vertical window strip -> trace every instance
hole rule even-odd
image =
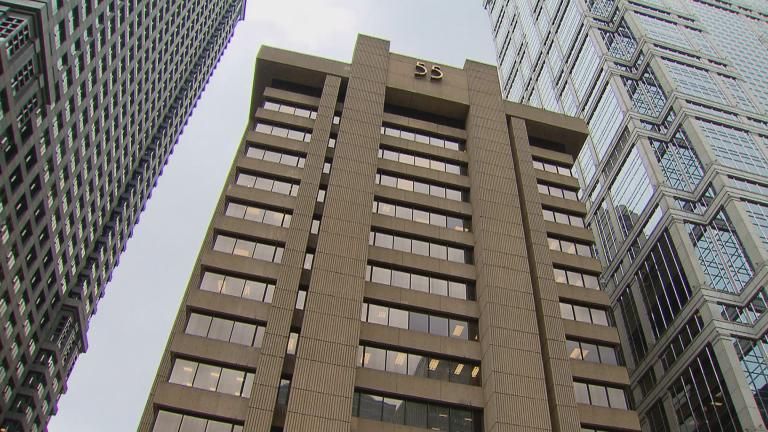
[[[687,223],[686,228],[702,269],[709,285],[715,290],[739,294],[752,277],[754,272],[751,263],[731,222],[725,211],[721,209],[709,225],[702,225]]]

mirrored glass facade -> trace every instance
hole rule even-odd
[[[762,430],[765,426],[759,387],[752,371],[766,364],[762,356],[747,353],[743,340],[758,341],[764,337],[756,318],[735,321],[741,310],[747,313],[760,306],[750,303],[768,282],[768,115],[768,2],[743,0],[484,0],[496,46],[502,94],[509,100],[584,118],[591,133],[572,170],[582,186],[578,197],[589,208],[583,224],[594,231],[598,256],[605,268],[599,284],[611,297],[644,430]],[[697,358],[708,343],[706,354],[714,368],[743,371],[742,376],[720,375],[715,381],[724,388],[717,392],[710,385],[694,387],[671,375],[683,367],[705,370]],[[678,401],[693,401],[692,392],[706,390],[686,411]],[[712,325],[715,331],[690,331],[688,323],[701,321],[697,330]],[[667,372],[668,357],[671,351],[676,365]],[[738,322],[737,332],[725,322]],[[654,372],[657,380],[642,380]]]

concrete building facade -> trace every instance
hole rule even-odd
[[[244,11],[244,0],[212,0],[187,2],[136,0],[0,0],[0,258],[0,431],[43,431],[63,392],[77,356],[87,348],[88,321],[93,314],[130,235],[188,117]]]
[[[264,47],[257,58],[250,119],[191,276],[139,426],[141,432],[238,431],[544,431],[640,431],[639,421],[625,392],[630,381],[618,348],[619,336],[606,312],[611,300],[596,284],[602,266],[592,255],[593,234],[582,225],[586,207],[576,199],[578,182],[569,171],[588,133],[581,120],[501,100],[496,68],[467,60],[462,70],[392,53],[387,41],[360,35],[350,64]]]
[[[498,55],[503,94],[507,99],[583,118],[591,133],[575,164],[588,212],[585,220],[596,236],[599,256],[605,267],[600,287],[610,296],[632,381],[632,393],[645,431],[765,431],[768,420],[768,349],[765,288],[768,277],[768,11],[766,1],[716,0],[488,0],[483,3],[490,16]]]

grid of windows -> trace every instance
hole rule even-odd
[[[171,412],[164,410],[160,410],[157,415],[152,432],[200,432],[204,431],[209,432],[243,432],[243,426],[214,420]]]
[[[191,312],[184,333],[233,343],[247,346],[260,347],[263,340],[265,329],[264,325],[259,325],[193,312]]]
[[[403,236],[375,231],[371,231],[369,235],[369,245],[411,253],[443,260],[468,264],[472,263],[472,254],[471,249],[451,246],[441,243],[416,239]]]
[[[545,220],[558,223],[569,225],[577,227],[584,227],[584,220],[582,216],[565,213],[561,211],[555,210],[551,210],[544,208],[542,208],[543,214]]]
[[[263,107],[268,110],[275,111],[312,119],[316,119],[317,113],[314,109],[306,108],[291,104],[283,102],[271,101],[268,100],[264,102]]]
[[[727,100],[712,77],[707,70],[670,60],[664,59],[663,63],[669,73],[677,83],[677,90],[688,94],[724,104],[728,104]]]
[[[195,388],[238,396],[246,398],[250,397],[251,390],[254,378],[254,373],[237,370],[219,366],[178,358],[174,362],[169,380],[169,382]]]
[[[559,163],[549,161],[534,157],[533,160],[533,165],[535,169],[567,176],[573,176],[572,172],[570,167]]]
[[[281,263],[284,248],[278,245],[248,240],[232,237],[226,235],[218,234],[215,238],[213,250],[235,255],[247,257],[277,263]]]
[[[768,309],[768,294],[765,287],[762,287],[748,303],[743,307],[722,303],[718,303],[721,317],[726,321],[745,325],[754,325]]]
[[[715,123],[699,120],[698,122],[712,149],[717,159],[723,164],[729,167],[764,176],[768,176],[768,161],[759,150],[754,140],[747,132]]]
[[[372,394],[366,392],[354,391],[352,407],[352,415],[360,418],[409,426],[415,428],[429,429],[433,431],[454,432],[480,432],[482,427],[482,417],[479,411],[420,401],[395,398]]]
[[[265,147],[253,145],[249,145],[246,150],[246,156],[250,158],[271,162],[278,163],[289,166],[303,168],[306,160],[304,156],[288,153],[284,151],[276,151]]]
[[[627,410],[628,406],[626,396],[623,389],[597,384],[574,381],[574,390],[577,403]]]
[[[616,347],[603,345],[585,341],[566,339],[566,348],[570,359],[613,365],[619,365],[620,362]]]
[[[357,351],[357,367],[367,368],[407,375],[478,386],[481,385],[480,364],[463,360],[456,360],[395,350],[359,345]]]
[[[271,304],[275,287],[275,282],[266,282],[246,279],[210,271],[204,271],[201,280],[200,289],[203,290],[255,300]]]
[[[707,345],[672,384],[669,389],[672,405],[676,413],[677,421],[676,427],[682,430],[692,430],[704,432],[735,431],[741,429],[721,372],[711,346]]]
[[[651,138],[649,141],[653,150],[657,161],[663,173],[667,184],[673,188],[692,192],[703,178],[704,171],[699,159],[684,130],[681,127],[675,134],[670,143]]]
[[[463,141],[448,138],[437,135],[429,134],[406,129],[390,125],[385,125],[381,127],[381,134],[400,138],[421,143],[452,150],[465,151],[465,145]]]
[[[429,293],[439,295],[462,299],[474,299],[475,295],[474,284],[466,282],[446,279],[411,271],[404,271],[378,265],[370,264],[366,266],[366,273],[365,277],[366,281]]]
[[[558,268],[553,268],[554,276],[556,282],[566,284],[598,290],[600,289],[597,276],[573,270]]]
[[[272,124],[261,122],[257,122],[254,129],[257,133],[258,132],[299,141],[310,142],[312,135],[310,131],[303,130],[284,127]]]
[[[382,173],[377,173],[375,179],[376,184],[380,184],[384,186],[394,187],[398,189],[415,192],[456,201],[468,201],[468,194],[464,190],[439,184],[425,182],[402,176]]]
[[[630,288],[628,286],[619,297],[618,304],[629,340],[629,346],[633,361],[636,365],[640,363],[647,353],[648,348],[647,344],[638,313],[636,303]]]
[[[653,193],[649,177],[640,157],[638,149],[634,146],[620,169],[609,191],[619,225],[625,238],[636,224],[641,214],[652,197]]]
[[[380,147],[378,151],[378,157],[383,159],[395,161],[409,165],[431,169],[437,171],[461,175],[467,175],[467,170],[466,165],[454,162],[447,161],[433,156],[422,156],[401,150],[392,149],[385,147]]]
[[[575,201],[578,201],[577,192],[573,190],[565,188],[547,184],[542,183],[538,183],[538,191],[543,194]]]
[[[560,302],[561,317],[564,319],[605,326],[611,326],[607,312],[603,309],[592,307],[578,305],[564,302]]]
[[[285,212],[273,210],[255,206],[251,206],[230,202],[226,205],[225,214],[228,216],[281,227],[288,228],[292,218],[291,214]]]
[[[761,339],[755,340],[747,339],[738,337],[734,338],[733,344],[739,359],[740,365],[764,422],[768,423],[768,396],[765,392],[765,389],[768,384],[768,337],[764,334]]]
[[[593,257],[592,252],[591,245],[570,240],[565,239],[548,237],[549,250],[557,251],[569,254],[589,257]]]
[[[692,295],[690,286],[676,252],[669,233],[665,231],[660,237],[636,272],[635,278],[642,296],[654,335],[657,339],[663,334],[688,301]]]
[[[764,204],[750,201],[744,201],[745,211],[750,220],[757,231],[765,249],[768,250],[768,206]]]
[[[469,232],[471,224],[468,219],[447,215],[443,212],[439,211],[422,210],[411,205],[396,204],[388,202],[375,198],[373,204],[373,212],[379,214],[391,216],[407,220],[448,228],[456,231]]]
[[[254,175],[243,173],[238,173],[235,183],[241,186],[263,190],[291,196],[297,196],[299,184],[292,182],[277,179],[260,174]]]
[[[377,324],[436,335],[467,340],[478,340],[478,326],[476,321],[471,320],[451,318],[444,316],[417,312],[364,302],[361,311],[361,322]]]
[[[685,324],[678,332],[675,336],[670,339],[667,347],[662,352],[660,356],[661,364],[665,370],[669,370],[701,331],[703,326],[702,318],[697,314],[690,319]]]
[[[716,290],[738,294],[752,277],[753,273],[752,265],[743,248],[740,240],[725,210],[721,209],[708,225],[700,225],[686,222],[686,228],[702,269],[709,285]]]

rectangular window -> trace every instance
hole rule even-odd
[[[187,334],[234,343],[247,346],[260,347],[262,343],[265,330],[265,326],[261,325],[221,318],[194,312],[189,315],[185,332]]]
[[[169,380],[169,382],[195,388],[249,398],[251,393],[251,389],[253,385],[254,373],[178,358],[174,362]]]
[[[237,202],[227,202],[225,210],[225,214],[228,216],[281,227],[288,228],[292,217],[290,213],[278,210],[273,210],[262,207],[236,203]]]
[[[461,408],[454,406],[449,406],[413,400],[404,400],[361,392],[356,390],[353,396],[352,409],[353,416],[376,421],[439,431],[464,432],[480,432],[482,428],[482,416],[480,411],[469,408]]]
[[[364,302],[361,311],[361,321],[365,322],[427,333],[440,336],[446,336],[466,340],[478,340],[478,326],[475,320],[458,319],[410,311]]]
[[[371,231],[369,235],[369,245],[376,246],[388,249],[393,249],[409,253],[426,256],[442,260],[470,264],[472,263],[472,252],[470,248],[449,246],[449,245],[431,242],[377,231]]]
[[[471,300],[475,298],[475,294],[474,283],[432,276],[421,273],[408,270],[399,270],[395,268],[372,264],[366,266],[366,273],[365,277],[366,281],[408,289],[425,292],[438,295],[449,296],[455,298]]]
[[[259,241],[254,241],[217,234],[214,240],[213,250],[230,254],[242,256],[277,263],[281,263],[284,247],[281,245],[272,244]]]
[[[380,214],[431,225],[448,228],[457,231],[470,232],[471,226],[469,219],[446,214],[444,211],[421,210],[423,209],[409,205],[392,203],[375,198],[373,205],[373,213]]]
[[[479,363],[469,361],[444,358],[360,345],[357,351],[357,367],[374,369],[406,375],[422,377],[464,384],[479,386],[481,377]]]
[[[389,125],[383,125],[381,128],[381,134],[383,135],[396,137],[404,139],[447,149],[461,151],[465,151],[465,143],[462,141],[450,138],[401,128],[397,126]]]
[[[284,127],[279,125],[262,122],[260,121],[255,124],[254,130],[258,132],[305,142],[311,142],[311,131],[304,130]]]
[[[196,431],[200,432],[204,431],[217,432],[243,432],[243,426],[189,415],[184,415],[160,409],[157,415],[152,432],[187,432]]]
[[[455,201],[468,201],[468,193],[466,190],[444,185],[429,183],[389,174],[381,173],[377,173],[375,180],[376,184],[380,184],[384,186],[392,187],[403,190],[410,191],[441,198],[446,198]]]
[[[249,144],[246,149],[246,157],[285,165],[293,167],[303,168],[306,160],[305,156],[283,151],[273,150],[267,147]]]
[[[204,271],[199,289],[208,291],[270,303],[272,302],[275,285],[273,281],[264,281],[250,280],[220,273],[211,271]]]
[[[299,184],[292,181],[288,181],[275,178],[261,174],[248,174],[241,172],[236,175],[236,184],[241,186],[279,193],[279,194],[293,196],[297,196]]]
[[[450,173],[460,175],[467,175],[467,168],[465,164],[442,159],[429,155],[424,155],[407,152],[397,149],[381,146],[378,151],[378,157],[384,159],[419,167],[431,169],[437,171]]]

